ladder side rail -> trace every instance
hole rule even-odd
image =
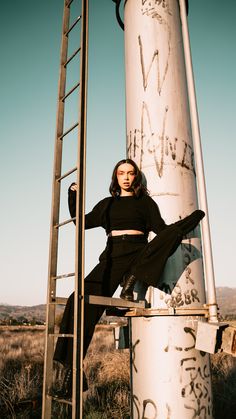
[[[82,414],[83,400],[82,394],[83,392],[83,351],[84,329],[84,267],[85,215],[85,191],[86,169],[86,133],[87,111],[87,90],[88,68],[88,0],[82,0],[81,45],[80,80],[81,81],[80,92],[79,114],[78,151],[78,157],[77,184],[78,186],[76,208],[76,217],[77,221],[76,226],[75,279],[74,329],[73,354],[73,381],[72,404],[72,419],[83,418]]]
[[[43,392],[42,415],[43,419],[47,419],[51,417],[51,397],[47,396],[52,383],[54,342],[53,338],[48,335],[54,331],[55,317],[55,305],[49,304],[56,291],[56,283],[55,278],[57,274],[58,240],[59,230],[54,226],[59,223],[60,199],[60,182],[57,181],[61,174],[62,156],[62,142],[61,137],[63,133],[64,123],[64,102],[60,99],[65,95],[66,73],[66,69],[63,65],[67,58],[68,48],[68,39],[65,35],[69,27],[70,9],[66,6],[67,0],[64,1],[63,23],[63,28],[61,41],[60,64],[60,69],[58,87],[58,99],[56,123],[56,134],[54,150],[54,164],[52,188],[51,220],[50,233],[49,263],[48,270],[47,310],[46,315],[45,351],[44,366]]]

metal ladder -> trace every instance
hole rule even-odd
[[[52,417],[52,402],[65,403],[71,406],[71,419],[82,418],[83,367],[84,304],[85,303],[109,306],[128,307],[144,307],[144,302],[136,303],[127,302],[117,298],[113,298],[84,295],[84,233],[85,191],[86,145],[87,72],[88,66],[88,6],[89,0],[64,0],[63,23],[61,46],[60,68],[57,109],[56,132],[54,155],[54,163],[52,197],[48,278],[45,349],[42,412],[42,419],[48,419]],[[64,400],[53,397],[51,393],[53,378],[53,357],[56,338],[61,337],[73,337],[73,385],[72,400]],[[67,298],[57,297],[56,290],[57,281],[70,278],[74,277],[75,284],[74,313],[74,333],[70,335],[56,333],[55,329],[56,309],[57,305],[66,304]],[[59,230],[76,220],[75,247],[75,271],[71,273],[58,274],[58,260]],[[77,171],[77,183],[79,187],[76,205],[76,217],[61,221],[60,216],[61,186],[62,181]],[[78,129],[77,154],[77,166],[62,174],[62,154],[64,137]],[[64,131],[65,119],[65,103],[75,90],[79,91],[78,121]],[[80,80],[66,92],[67,71],[71,62],[79,55],[80,61]],[[80,46],[68,57],[69,36],[77,25],[81,25],[80,30]],[[71,23],[71,14],[72,3],[79,7],[82,13]]]
[[[50,394],[53,378],[53,359],[55,338],[61,336],[55,330],[55,321],[56,305],[66,303],[62,299],[56,297],[56,286],[57,280],[70,277],[75,277],[75,311],[74,326],[73,341],[73,391],[72,400],[63,400],[62,402],[70,404],[73,418],[78,418],[82,407],[82,397],[77,398],[76,395],[82,393],[82,374],[77,374],[77,368],[83,356],[82,349],[83,333],[83,329],[76,327],[79,322],[83,325],[81,318],[83,311],[83,298],[78,299],[78,295],[83,296],[83,281],[79,281],[78,278],[83,278],[84,274],[83,262],[84,258],[84,193],[86,134],[87,77],[88,33],[88,0],[64,0],[63,23],[61,44],[60,67],[57,109],[56,132],[54,155],[54,165],[52,195],[52,203],[49,258],[47,307],[44,371],[42,417],[46,419],[51,418],[53,398]],[[75,272],[62,275],[57,275],[58,256],[59,230],[69,223],[73,222],[73,218],[60,222],[60,206],[61,182],[77,170],[77,182],[80,186],[80,190],[77,194],[76,253],[77,254]],[[78,154],[76,167],[62,174],[62,159],[63,143],[67,135],[77,129],[78,131]],[[75,90],[79,90],[79,100],[78,121],[64,131],[65,113],[65,104]],[[78,55],[80,60],[79,81],[66,93],[67,70]],[[69,38],[78,25],[80,25],[80,44],[69,57],[68,55],[69,45]],[[71,9],[75,4],[80,8],[80,15],[71,23]]]

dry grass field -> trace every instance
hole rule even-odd
[[[6,419],[11,418],[36,419],[41,417],[41,403],[44,345],[44,330],[40,327],[0,327],[0,346],[1,350],[0,365],[0,418]],[[112,326],[98,325],[84,365],[89,384],[89,389],[84,395],[84,419],[129,419],[129,355],[127,350],[115,350]],[[223,354],[215,354],[212,359],[213,386],[215,419],[236,419],[236,358]],[[55,403],[53,409],[53,418],[65,418],[70,417],[66,406]],[[62,372],[58,369],[55,373],[60,378]]]
[[[0,367],[0,418],[9,419],[7,418],[36,419],[41,417],[41,403],[43,372],[44,342],[44,331],[42,327],[0,326],[0,346],[1,350]],[[99,418],[129,418],[129,356],[126,350],[116,352],[114,343],[113,328],[100,325],[97,329],[84,364],[84,368],[89,382],[89,390],[85,393],[84,402],[84,418],[94,419]],[[54,403],[53,408],[53,417],[58,418],[65,418],[69,417],[66,405]],[[54,375],[60,380],[63,375],[61,369],[57,368]]]
[[[44,345],[44,330],[40,327],[24,327],[20,326],[16,327],[5,326],[1,326],[0,331],[0,346],[1,350],[0,365],[0,417],[5,418],[28,418],[32,410],[37,408],[41,401],[43,367]]]

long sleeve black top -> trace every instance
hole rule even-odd
[[[137,230],[147,234],[151,231],[157,234],[167,227],[167,226],[161,216],[158,205],[155,202],[149,195],[144,195],[138,198],[134,196],[127,196],[114,198],[112,197],[108,197],[100,201],[85,217],[85,228],[88,229],[101,226],[105,229],[107,234],[113,230]],[[75,218],[76,206],[76,192],[69,189],[69,208],[71,216]]]

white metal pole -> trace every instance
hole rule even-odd
[[[209,322],[218,322],[216,296],[213,262],[211,241],[209,221],[207,199],[202,152],[200,131],[196,97],[191,55],[191,50],[189,36],[187,17],[185,0],[179,0],[180,8],[180,13],[182,24],[183,43],[184,49],[186,72],[191,122],[193,141],[197,177],[199,206],[204,211],[206,215],[202,222],[203,248],[205,274],[205,278],[207,286],[207,300],[209,308]]]
[[[126,0],[124,13],[125,39],[127,144],[128,155],[135,160],[146,176],[148,188],[153,199],[157,201],[165,221],[171,223],[191,213],[197,206],[197,192],[186,79],[179,7],[178,0],[160,1],[150,0],[146,1]],[[184,419],[203,416],[208,419],[212,419],[212,405],[209,355],[201,353],[195,349],[195,339],[197,323],[201,318],[200,311],[205,305],[205,292],[202,267],[200,232],[196,229],[182,244],[168,262],[163,275],[161,288],[154,291],[152,308],[165,310],[166,316],[135,317],[131,319],[132,331],[132,352],[133,414],[135,419],[141,417]],[[181,316],[173,315],[180,307],[190,314]]]

